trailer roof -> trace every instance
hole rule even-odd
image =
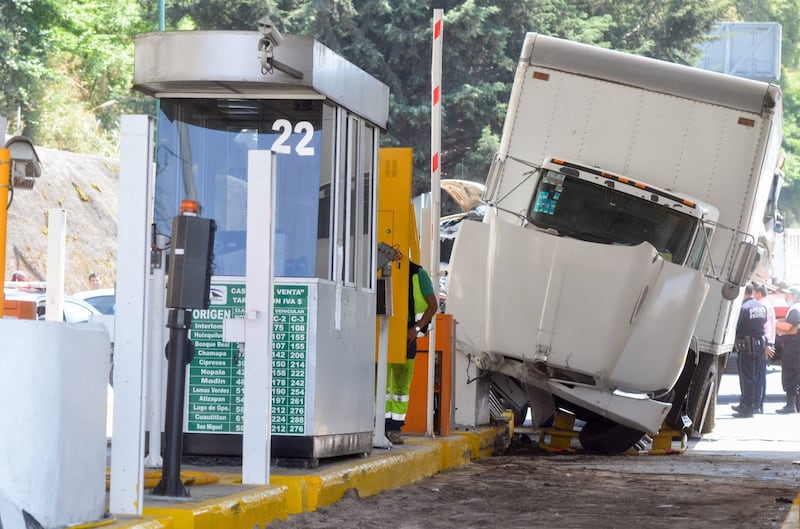
[[[779,112],[780,90],[777,86],[759,81],[751,80],[660,60],[621,52],[534,33],[527,33],[520,60],[527,61],[534,66],[540,66],[664,93],[759,114],[775,109]]]

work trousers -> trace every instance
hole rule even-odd
[[[756,392],[757,398],[755,404],[755,408],[763,410],[763,405],[766,394],[766,385],[767,363],[765,354],[763,354],[757,359],[757,375],[756,379],[757,383]]]
[[[741,395],[740,406],[745,409],[755,410],[761,403],[763,389],[762,386],[762,369],[766,370],[765,359],[765,345],[764,340],[750,339],[751,340],[747,347],[737,347],[739,378]]]
[[[386,406],[385,409],[385,431],[399,431],[403,425],[408,411],[410,390],[414,368],[415,359],[407,359],[403,364],[389,364],[387,371]]]
[[[800,387],[800,368],[782,367],[782,386],[787,395],[798,395],[798,387]]]

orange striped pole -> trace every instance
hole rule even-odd
[[[441,91],[442,69],[443,17],[443,9],[434,9],[433,22],[432,63],[431,75],[432,81],[431,110],[431,230],[430,275],[438,304],[439,294],[440,242],[440,233],[439,229],[441,193],[440,187],[441,165],[440,153],[441,149]],[[434,436],[434,382],[436,347],[436,317],[431,322],[429,336],[428,373],[427,402],[427,424],[426,435],[430,437]]]

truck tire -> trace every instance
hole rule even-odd
[[[687,358],[678,380],[671,391],[662,399],[658,399],[673,404],[669,412],[664,421],[667,427],[676,430],[681,430],[685,429],[684,416],[689,416],[688,407],[688,395],[693,375],[696,371],[695,366],[695,350],[689,349],[687,353]]]
[[[611,455],[623,452],[631,447],[644,437],[645,433],[612,421],[606,418],[597,416],[588,420],[579,433],[579,440],[583,448],[588,451]]]
[[[704,433],[711,433],[715,425],[715,415],[718,374],[718,365],[717,356],[701,353],[699,359],[698,364],[693,375],[688,394],[687,410],[692,421],[689,433],[690,438],[699,438]]]

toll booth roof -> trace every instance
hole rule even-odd
[[[263,36],[260,32],[230,31],[177,31],[148,33],[137,36],[135,44],[134,87],[139,91],[158,98],[171,97],[277,99],[329,99],[385,129],[388,121],[389,87],[309,36],[285,35],[280,45],[272,48],[273,63],[277,67],[264,69],[259,54],[259,43]]]

